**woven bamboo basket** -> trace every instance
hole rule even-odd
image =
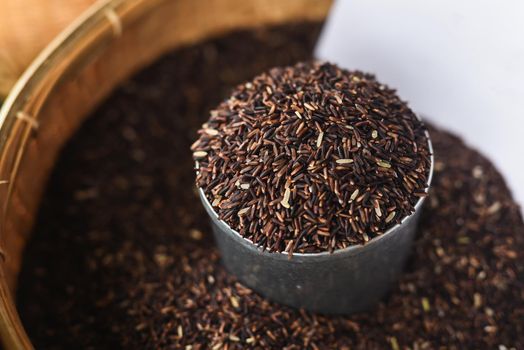
[[[0,111],[0,338],[5,349],[33,349],[18,315],[13,298],[23,253],[46,182],[61,147],[73,133],[87,115],[123,80],[167,51],[233,30],[303,21],[320,21],[324,19],[332,2],[328,0],[214,0],[204,1],[182,0],[115,0],[95,3],[40,53],[15,85]]]

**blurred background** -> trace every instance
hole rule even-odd
[[[0,101],[5,97],[17,79],[28,65],[43,48],[47,44],[82,12],[97,0],[0,0],[0,12],[2,16],[0,23]]]

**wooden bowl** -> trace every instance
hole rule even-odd
[[[244,29],[302,21],[322,21],[327,14],[332,1],[308,0],[212,0],[204,2],[189,0],[115,0],[96,3],[41,52],[15,85],[0,111],[0,208],[1,212],[0,231],[0,339],[5,349],[33,349],[32,345],[18,316],[13,297],[22,256],[47,179],[60,149],[85,118],[119,83],[142,67],[152,62],[165,52],[237,29]]]

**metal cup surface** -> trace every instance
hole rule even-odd
[[[381,235],[372,239],[364,245],[357,245],[331,252],[301,254],[295,252],[290,260],[288,254],[264,251],[229,227],[224,221],[220,220],[205,195],[202,189],[199,189],[200,198],[211,220],[214,237],[220,251],[222,261],[228,271],[234,275],[244,284],[270,300],[293,307],[328,314],[350,314],[368,310],[379,302],[399,276],[410,253],[422,207],[425,197],[420,198],[415,207],[415,212]],[[434,162],[431,142],[428,134],[428,142],[431,155],[431,165],[428,181],[428,191],[431,182]]]

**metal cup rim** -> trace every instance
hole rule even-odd
[[[293,252],[292,256],[300,259],[307,258],[316,258],[328,256],[332,258],[350,255],[355,255],[379,243],[390,236],[408,220],[409,220],[419,211],[427,196],[420,197],[414,207],[414,211],[410,215],[406,216],[398,223],[390,228],[380,235],[374,237],[364,244],[359,244],[351,245],[345,248],[337,249],[332,252],[326,251],[311,253],[299,253]],[[210,203],[202,188],[198,187],[199,196],[208,214],[216,224],[223,226],[224,231],[236,238],[236,241],[250,248],[256,249],[261,252],[271,255],[275,257],[280,256],[288,259],[289,253],[285,251],[278,252],[276,251],[264,251],[251,240],[242,236],[239,232],[230,227],[226,222],[218,218],[218,215]],[[424,193],[428,194],[430,189],[434,171],[434,154],[432,142],[428,131],[425,132],[428,144],[428,149],[430,153],[430,165],[427,184]]]

